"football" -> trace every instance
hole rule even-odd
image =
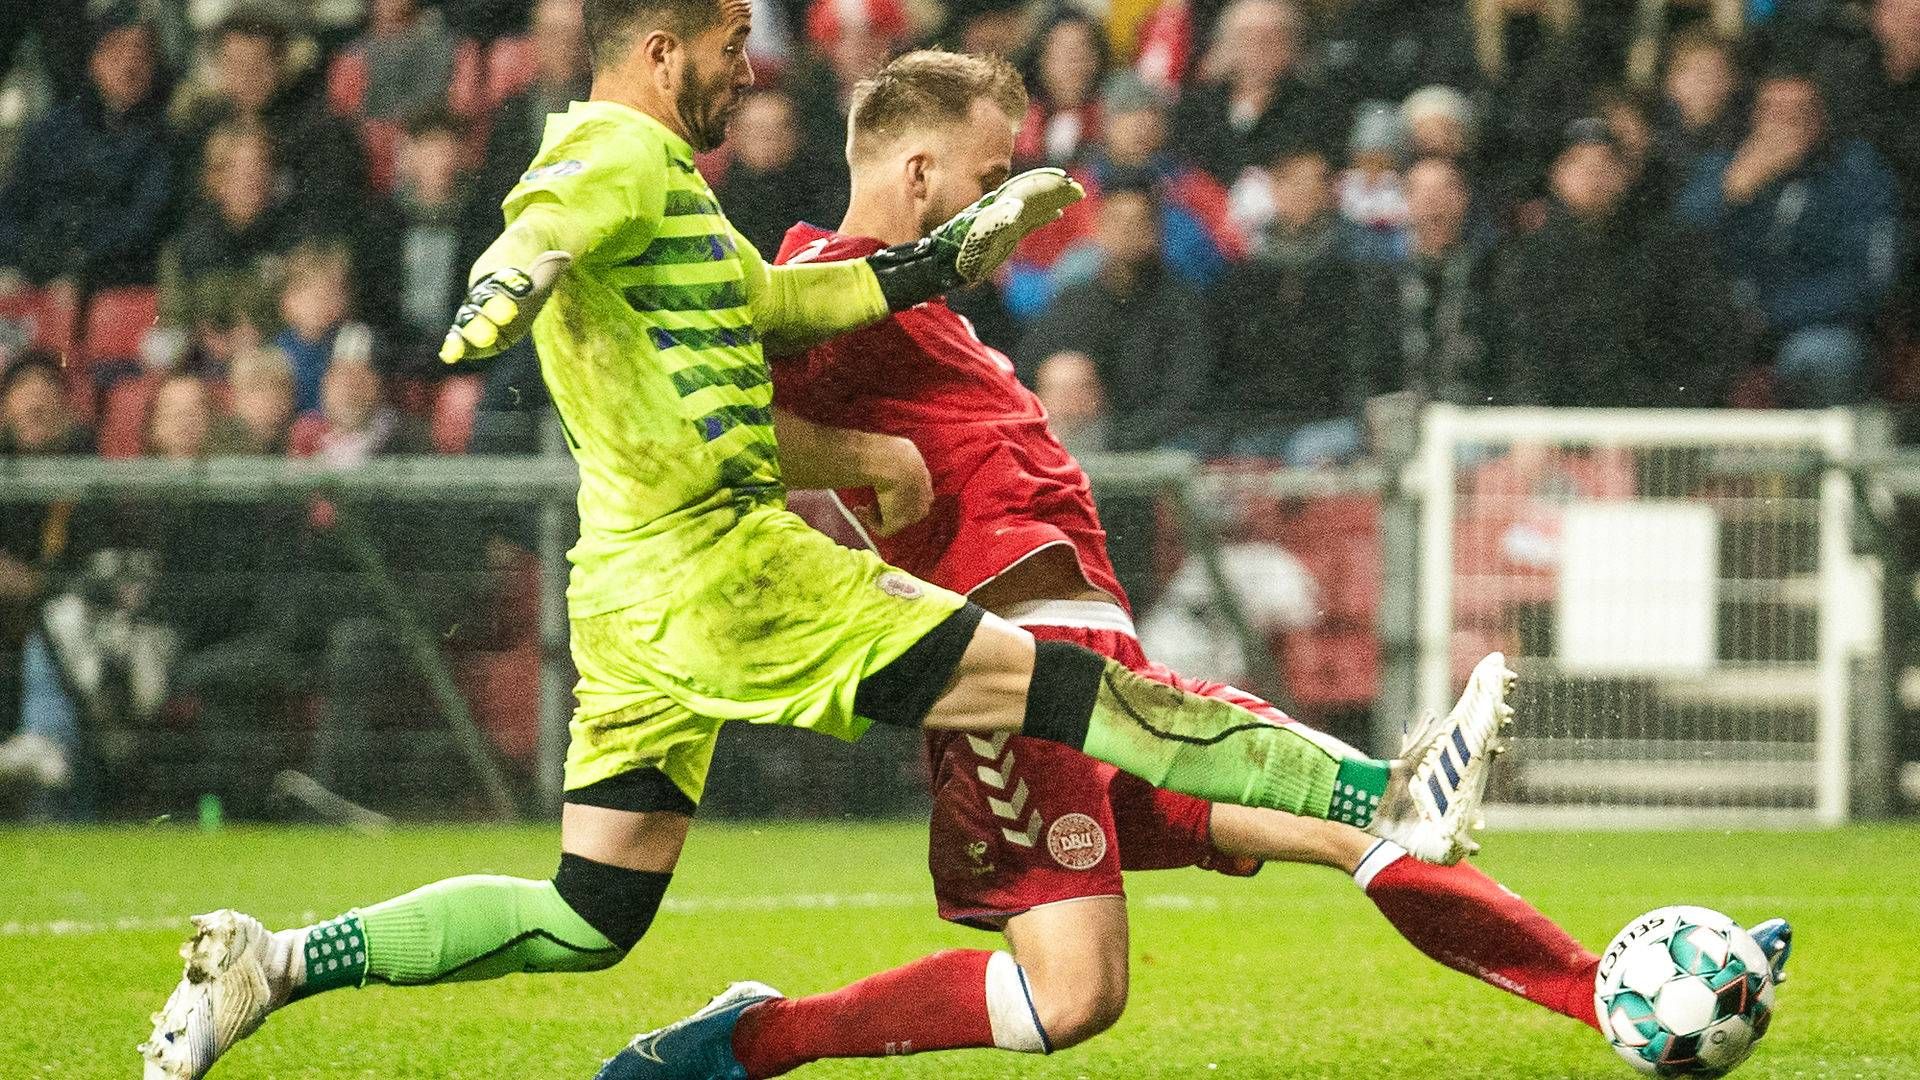
[[[1637,1070],[1648,1075],[1716,1077],[1725,1075],[1747,1058],[1770,1024],[1775,992],[1770,968],[1762,950],[1741,925],[1720,912],[1696,906],[1671,906],[1653,910],[1631,921],[1607,946],[1596,974],[1595,1003],[1604,1031],[1616,1052]]]

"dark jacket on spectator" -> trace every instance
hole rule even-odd
[[[1016,358],[1023,378],[1031,384],[1034,371],[1046,357],[1065,350],[1085,353],[1094,361],[1106,394],[1111,426],[1110,449],[1133,450],[1157,448],[1186,433],[1203,406],[1217,354],[1199,297],[1157,267],[1127,293],[1117,292],[1103,276],[1066,289],[1023,339]]]
[[[201,201],[189,208],[162,261],[160,298],[163,321],[170,325],[192,328],[204,325],[226,330],[241,321],[250,321],[265,334],[278,323],[277,299],[270,266],[301,238],[289,214],[272,206],[250,225],[236,230],[211,203]]]
[[[1341,115],[1350,116],[1366,100],[1403,101],[1412,91],[1438,83],[1469,91],[1480,79],[1469,20],[1458,0],[1356,0],[1335,18],[1321,47],[1328,86],[1340,104]]]
[[[1513,242],[1498,271],[1499,357],[1511,380],[1511,397],[1524,404],[1597,407],[1712,406],[1722,403],[1723,389],[1733,374],[1737,336],[1723,287],[1702,242],[1661,220],[1645,221],[1620,212],[1603,222],[1583,222],[1556,206],[1542,228]]]
[[[1245,129],[1233,124],[1230,93],[1225,86],[1201,84],[1187,90],[1177,106],[1172,124],[1173,142],[1179,155],[1231,187],[1242,171],[1278,146],[1306,144],[1325,151],[1332,162],[1342,160],[1347,126],[1330,93],[1319,85],[1289,77],[1278,84],[1265,110]]]
[[[91,87],[26,128],[0,191],[0,266],[12,267],[37,284],[65,277],[84,277],[96,285],[151,284],[172,188],[172,171],[158,95],[122,116],[111,115]]]
[[[735,160],[715,190],[732,223],[762,254],[777,252],[788,229],[797,222],[823,223],[838,220],[845,208],[844,188],[831,186],[818,169],[803,154],[777,171],[763,173],[751,170]]]
[[[1879,153],[1899,185],[1907,246],[1904,270],[1910,321],[1920,330],[1920,121],[1920,70],[1907,76],[1903,81],[1894,82],[1887,73],[1877,45],[1869,40],[1866,45],[1844,59],[1830,84],[1836,121],[1842,131],[1865,138]]]
[[[1330,215],[1303,236],[1274,240],[1260,255],[1231,269],[1213,290],[1211,318],[1223,329],[1222,357],[1213,393],[1228,411],[1231,433],[1240,436],[1357,414],[1363,400],[1379,389],[1371,374],[1356,369],[1356,293],[1359,276],[1338,220]]]
[[[1744,206],[1727,204],[1722,185],[1734,152],[1725,151],[1703,158],[1678,204],[1681,220],[1713,234],[1740,300],[1760,312],[1770,331],[1779,332],[1820,325],[1864,326],[1885,298],[1896,276],[1899,241],[1897,193],[1892,177],[1871,146],[1852,138],[1820,150],[1804,167],[1772,184]]]
[[[367,162],[353,128],[326,112],[324,98],[296,80],[270,101],[260,119],[273,140],[274,153],[286,190],[280,194],[303,234],[351,240],[369,189]],[[235,116],[231,105],[215,100],[192,107],[178,125],[183,175],[201,176],[205,143],[216,127]]]
[[[469,184],[450,205],[435,208],[422,205],[404,191],[368,202],[356,256],[360,281],[359,310],[367,313],[376,330],[393,345],[396,370],[424,371],[437,376],[452,370],[437,360],[437,350],[451,314],[466,292],[468,270],[501,229],[499,198],[485,199]]]
[[[1491,313],[1492,260],[1486,250],[1467,242],[1441,257],[1411,253],[1398,265],[1362,265],[1355,296],[1354,347],[1360,352],[1357,367],[1372,387],[1380,391],[1409,390],[1424,399],[1464,404],[1499,403],[1507,381],[1495,371],[1487,342]]]

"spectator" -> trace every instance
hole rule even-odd
[[[540,146],[548,114],[564,112],[571,101],[586,99],[591,86],[591,72],[578,0],[536,0],[530,18],[530,32],[536,64],[533,82],[498,105],[489,130],[479,203],[486,207],[488,224],[498,225],[498,205],[528,166]]]
[[[75,415],[65,393],[60,360],[52,352],[27,349],[0,370],[0,457],[39,454],[88,453],[91,449],[91,437]]]
[[[592,82],[579,0],[535,0],[529,25],[536,61],[534,81],[495,109],[471,228],[473,235],[484,236],[501,226],[499,204],[537,153],[549,114],[565,111],[571,101],[586,99]],[[534,416],[549,401],[530,340],[524,340],[492,361],[486,370],[486,384],[478,410],[472,444],[475,452],[531,453],[537,444]]]
[[[293,252],[286,261],[285,281],[279,296],[279,312],[285,327],[272,342],[289,359],[294,373],[296,410],[305,412],[319,407],[321,382],[330,365],[338,359],[372,360],[372,333],[365,325],[349,320],[349,301],[352,291],[349,256],[337,247],[304,245]]]
[[[424,453],[430,450],[430,441],[416,419],[401,415],[385,398],[380,375],[365,361],[341,358],[333,362],[326,371],[319,408],[302,415],[294,424],[290,443],[293,456],[314,459],[333,468],[351,468],[377,456],[393,453]]]
[[[345,104],[353,114],[364,118],[400,122],[427,109],[445,109],[454,75],[456,43],[437,10],[423,11],[417,0],[369,0],[366,33],[346,47],[335,60],[332,78],[336,108]],[[354,92],[343,91],[348,84]]]
[[[272,285],[281,261],[297,234],[278,200],[278,176],[269,135],[257,125],[235,120],[216,129],[207,139],[198,191],[163,259],[160,292],[161,321],[186,330],[195,348],[214,370],[221,368],[239,348],[271,331],[277,320]]]
[[[1741,305],[1766,336],[1782,403],[1794,406],[1849,404],[1864,400],[1868,386],[1868,331],[1895,280],[1899,244],[1898,191],[1893,177],[1872,147],[1859,138],[1833,137],[1822,92],[1810,78],[1795,73],[1767,77],[1758,85],[1750,130],[1738,148],[1704,157],[1681,201],[1683,219],[1714,234]]]
[[[1023,340],[1017,357],[1029,383],[1044,363],[1061,352],[1080,352],[1091,358],[1098,370],[1110,417],[1108,441],[1115,450],[1136,450],[1166,445],[1188,435],[1216,360],[1206,321],[1198,317],[1199,297],[1174,279],[1161,262],[1157,205],[1145,181],[1127,177],[1106,189],[1099,208],[1097,241],[1102,252],[1098,273],[1092,280],[1066,289]]]
[[[1595,103],[1628,172],[1627,212],[1636,216],[1665,217],[1670,215],[1681,182],[1656,135],[1654,103],[1643,95],[1620,87],[1603,87],[1594,94]]]
[[[165,701],[179,634],[168,618],[175,611],[204,611],[222,582],[196,579],[172,589],[173,604],[163,605],[162,573],[191,552],[218,542],[187,522],[202,524],[202,504],[123,507],[90,526],[94,546],[84,561],[75,560],[41,608],[37,625],[24,642],[21,669],[22,700],[20,729],[0,751],[0,771],[23,775],[44,791],[38,811],[66,818],[89,813],[96,765],[103,763],[117,771],[138,758],[137,748]],[[158,386],[142,431],[148,454],[176,462],[197,460],[206,450],[212,414],[211,393],[198,376],[173,375]],[[158,543],[171,530],[173,543]]]
[[[1663,220],[1638,220],[1625,211],[1629,172],[1602,119],[1586,118],[1570,124],[1548,180],[1552,197],[1545,226],[1517,240],[1504,258],[1496,288],[1503,362],[1512,382],[1511,395],[1523,403],[1557,406],[1713,406],[1723,402],[1721,391],[1732,375],[1730,349],[1735,336],[1710,258],[1691,238]]]
[[[498,198],[484,210],[473,205],[479,200],[472,171],[465,165],[467,122],[443,108],[426,110],[408,120],[397,157],[397,182],[393,197],[374,203],[360,245],[360,306],[362,311],[386,313],[379,329],[393,340],[403,366],[441,368],[434,359],[452,312],[466,291],[468,269],[499,229],[497,222],[482,227],[481,220],[498,215]]]
[[[1434,85],[1421,88],[1406,97],[1401,106],[1400,119],[1406,135],[1408,152],[1413,158],[1444,157],[1461,163],[1464,169],[1472,159],[1474,114],[1471,102],[1464,93],[1451,87]]]
[[[214,453],[246,455],[282,455],[288,453],[294,414],[294,382],[292,366],[283,353],[271,348],[255,348],[242,353],[230,364],[228,377],[231,394],[231,412],[217,420],[212,445]]]
[[[367,194],[367,169],[356,135],[350,127],[327,113],[323,98],[302,82],[286,27],[264,10],[238,10],[216,25],[207,36],[213,62],[201,85],[189,87],[176,96],[173,112],[186,174],[199,171],[212,133],[231,120],[247,121],[262,127],[271,139],[274,159],[281,169],[286,203],[304,234],[350,238]]]
[[[800,152],[807,165],[815,170],[826,192],[844,193],[848,180],[843,154],[847,136],[846,118],[853,88],[859,81],[876,73],[908,41],[909,25],[902,0],[814,0],[808,8],[805,32],[817,55],[796,64],[783,86],[797,108],[803,137]],[[836,218],[845,206],[842,199],[828,216]]]
[[[99,23],[87,65],[87,82],[77,96],[55,107],[24,132],[0,190],[0,270],[12,270],[37,285],[62,280],[86,287],[152,283],[171,189],[171,167],[163,124],[164,95],[152,27],[122,18]]]
[[[1353,226],[1355,256],[1364,262],[1396,263],[1405,253],[1406,200],[1401,172],[1405,151],[1404,135],[1397,108],[1376,101],[1362,106],[1349,139],[1347,168],[1340,175],[1337,186],[1340,215]]]
[[[359,799],[381,788],[383,761],[374,744],[373,728],[411,674],[409,640],[395,613],[403,604],[427,641],[438,641],[470,613],[478,593],[481,535],[467,519],[449,518],[440,508],[376,499],[313,505],[309,528],[297,544],[274,544],[292,563],[249,616],[230,620],[222,638],[188,656],[177,681],[201,701],[201,753],[209,790],[220,792],[238,817],[266,813],[269,775],[288,759],[282,741],[261,738],[262,718],[279,715],[278,703],[289,693],[316,689],[322,699],[317,729],[303,765],[321,785]],[[383,398],[380,375],[364,360],[340,358],[326,372],[321,408],[297,421],[291,452],[334,467],[353,468],[380,454],[422,452],[428,443],[416,422],[401,417]],[[366,573],[375,561],[383,570],[378,581]]]
[[[1236,0],[1222,12],[1202,73],[1203,81],[1189,88],[1176,111],[1176,145],[1181,155],[1225,184],[1233,184],[1247,166],[1254,164],[1259,148],[1279,142],[1305,143],[1330,154],[1338,144],[1344,125],[1325,90],[1307,79],[1303,21],[1297,9],[1285,0]]]
[[[1733,146],[1740,139],[1740,76],[1732,46],[1719,38],[1696,34],[1679,37],[1671,47],[1662,81],[1663,97],[1656,125],[1656,143],[1681,176],[1689,175],[1701,157]]]
[[[1034,390],[1047,413],[1051,430],[1069,452],[1078,457],[1107,450],[1111,439],[1110,422],[1098,365],[1084,352],[1064,351],[1054,353],[1041,360],[1034,372]]]
[[[1112,62],[1104,29],[1089,16],[1067,8],[1054,16],[1037,35],[1024,71],[1030,94],[1029,110],[1015,141],[1015,169],[1044,165],[1066,166],[1078,162],[1084,150],[1099,141],[1102,123],[1099,93]]]
[[[1357,344],[1373,352],[1362,361],[1368,385],[1379,390],[1409,390],[1420,398],[1464,404],[1486,404],[1500,384],[1488,369],[1486,334],[1490,262],[1486,248],[1474,242],[1470,232],[1470,195],[1465,174],[1456,160],[1436,155],[1415,161],[1406,174],[1407,254],[1402,263],[1363,270],[1355,327]]]
[[[825,221],[838,212],[842,196],[827,191],[816,171],[802,159],[797,115],[791,99],[777,91],[754,91],[742,102],[732,121],[733,157],[717,192],[735,227],[762,252],[777,252],[786,230],[798,221]]]
[[[1908,244],[1904,292],[1911,335],[1920,341],[1920,126],[1912,119],[1920,113],[1920,0],[1876,0],[1872,9],[1870,38],[1861,54],[1853,57],[1838,79],[1841,97],[1834,110],[1844,119],[1842,130],[1862,137],[1873,145],[1899,182]]]
[[[1368,385],[1353,363],[1356,317],[1354,309],[1358,272],[1336,204],[1326,157],[1310,146],[1282,150],[1267,171],[1271,177],[1272,216],[1260,235],[1253,258],[1230,271],[1214,291],[1212,307],[1215,323],[1226,328],[1220,371],[1212,392],[1217,400],[1233,403],[1225,449],[1234,454],[1280,458],[1302,467],[1347,458],[1359,451],[1359,407],[1377,388]]]
[[[1367,100],[1400,100],[1420,87],[1437,84],[1468,89],[1479,82],[1473,40],[1462,4],[1455,0],[1356,0],[1335,16],[1321,51],[1329,84],[1343,113],[1350,114]]]
[[[1044,309],[1063,288],[1090,279],[1097,270],[1101,249],[1095,240],[1100,193],[1117,178],[1144,177],[1159,196],[1163,261],[1182,283],[1201,290],[1219,277],[1229,263],[1244,256],[1247,241],[1229,215],[1226,189],[1210,175],[1182,162],[1167,150],[1167,102],[1135,74],[1124,71],[1110,77],[1100,99],[1105,121],[1102,142],[1074,172],[1088,191],[1088,198],[1068,208],[1059,222],[1024,239],[1005,279],[1006,304],[1017,317],[1029,317]]]
[[[1236,226],[1249,238],[1249,248],[1256,254],[1273,249],[1317,245],[1323,239],[1349,254],[1355,249],[1354,228],[1336,213],[1329,162],[1325,154],[1312,145],[1282,144],[1272,149],[1269,159],[1259,168],[1249,171],[1231,191],[1229,211]]]

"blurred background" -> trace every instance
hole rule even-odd
[[[835,226],[845,205],[844,112],[851,85],[916,44],[1002,53],[1020,65],[1033,98],[1015,166],[1062,165],[1090,192],[992,283],[953,300],[1047,403],[1058,433],[1088,465],[1149,652],[1179,669],[1232,680],[1351,740],[1388,753],[1411,715],[1445,703],[1473,657],[1499,647],[1519,661],[1521,751],[1498,781],[1503,821],[1825,823],[1906,812],[1920,799],[1913,508],[1920,468],[1906,451],[1920,380],[1920,0],[755,0],[753,54],[760,83],[703,169],[738,228],[768,254],[796,220]],[[204,820],[506,819],[554,812],[570,682],[562,601],[572,478],[529,347],[454,371],[433,357],[472,260],[501,226],[498,203],[537,149],[544,119],[589,85],[577,0],[283,0],[279,3],[34,1],[0,9],[0,644],[0,814],[57,822],[199,815]],[[715,815],[913,815],[926,806],[916,739],[880,731],[858,746],[732,725],[704,805]]]

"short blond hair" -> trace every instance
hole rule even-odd
[[[1021,77],[1011,64],[999,57],[929,49],[910,52],[893,60],[875,75],[858,83],[853,90],[849,126],[849,157],[857,163],[908,132],[924,126],[955,123],[965,120],[977,100],[989,100],[1015,123],[1025,116],[1029,101]]]

